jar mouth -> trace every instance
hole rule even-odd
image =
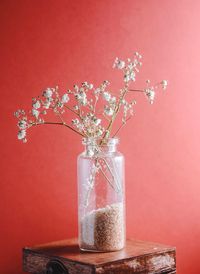
[[[119,144],[119,139],[118,137],[108,138],[103,139],[98,137],[99,138],[91,137],[84,137],[82,140],[82,144],[86,145],[87,146],[114,146],[118,144]]]

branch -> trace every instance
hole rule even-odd
[[[72,127],[63,122],[47,122],[39,123],[35,122],[37,123],[31,123],[33,124],[30,126],[35,126],[47,124],[48,125],[57,125],[64,126],[70,129],[76,133],[84,137],[85,137],[85,135],[79,132]]]
[[[79,114],[71,108],[66,105],[63,106],[75,114],[79,116]]]
[[[125,120],[117,130],[112,137],[113,139],[125,125],[127,121],[131,119],[132,116],[131,116]]]
[[[109,133],[110,133],[113,123],[114,122],[119,111],[121,106],[121,102],[124,98],[126,94],[128,91],[127,87],[128,89],[127,85],[124,90],[124,91],[120,97],[118,104],[116,107],[115,111],[109,124],[101,141],[100,144],[101,145],[106,137],[107,137],[109,131]]]
[[[144,90],[136,89],[130,89],[129,91],[142,92],[144,92]]]

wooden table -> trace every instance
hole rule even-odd
[[[160,244],[135,240],[128,240],[125,248],[121,251],[105,253],[80,252],[76,239],[70,239],[50,243],[33,247],[25,247],[23,250],[23,265],[24,271],[36,274],[96,274],[94,273],[103,274],[127,274],[136,273],[141,274],[168,273],[172,274],[176,273],[176,252],[174,247],[167,246]]]

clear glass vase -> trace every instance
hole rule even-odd
[[[119,139],[115,138],[111,138],[102,144],[102,142],[97,139],[88,138],[83,140],[85,147],[84,152],[78,156],[78,161],[77,165],[78,169],[78,207],[79,229],[79,245],[81,250],[88,251],[99,252],[116,251],[121,249],[124,247],[126,238],[125,233],[125,204],[124,181],[124,158],[122,154],[116,150]]]

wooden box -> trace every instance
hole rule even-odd
[[[135,240],[128,240],[125,248],[121,251],[106,253],[100,253],[80,252],[76,239],[71,239],[69,240],[64,240],[50,243],[33,247],[27,247],[23,249],[23,265],[24,271],[36,274],[96,274],[94,273],[103,274],[127,274],[136,273],[141,274],[152,273],[176,273],[176,257],[175,248],[155,243],[146,242]]]

